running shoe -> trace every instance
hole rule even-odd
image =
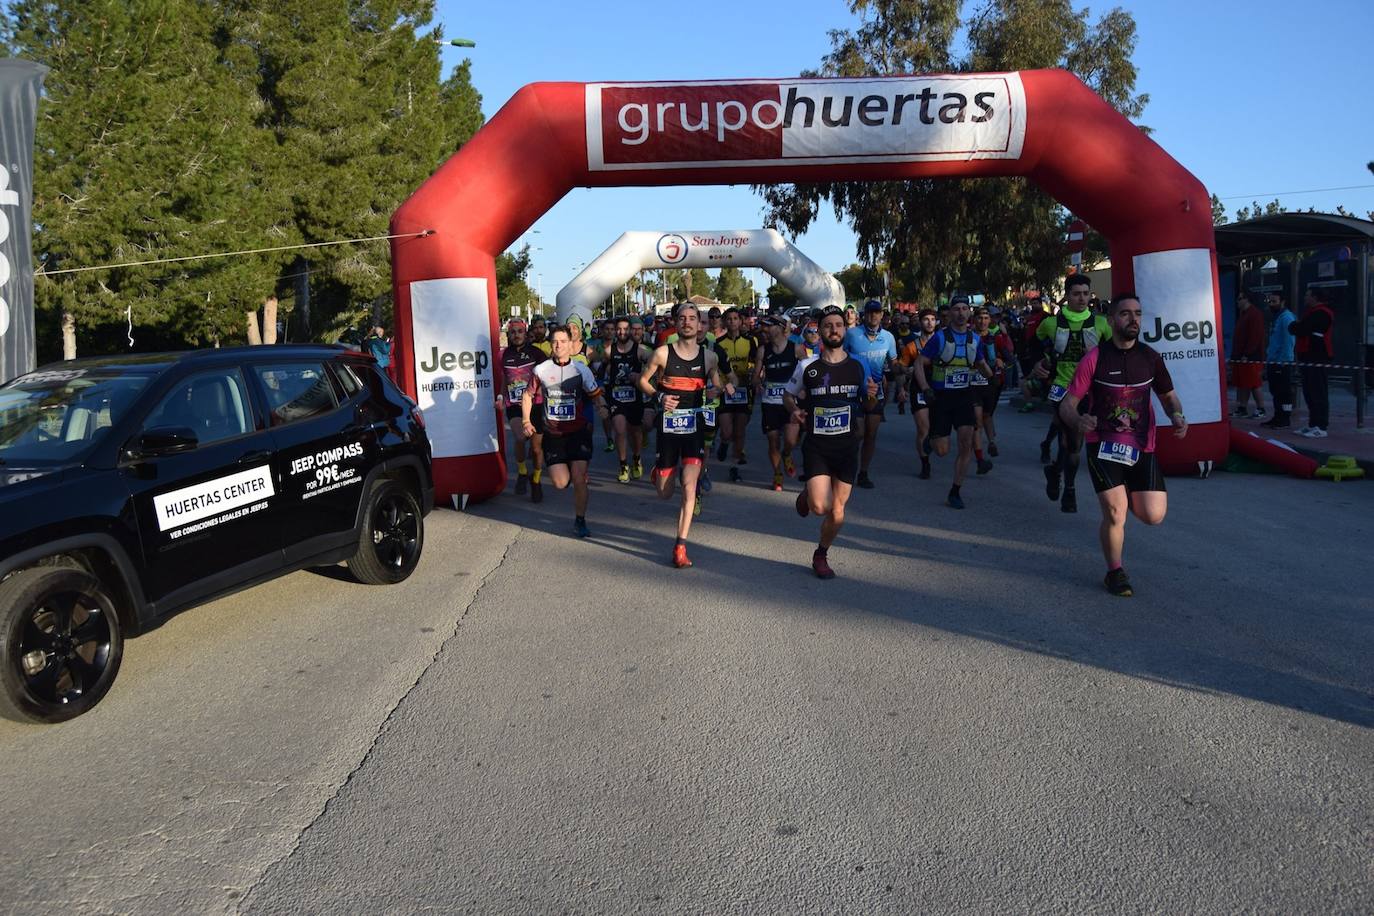
[[[1036,409],[1034,404],[1028,402],[1024,402],[1021,406],[1017,408],[1017,413],[1024,414],[1032,412]]]
[[[741,451],[736,462],[737,465],[746,465],[747,461],[746,454],[742,451]]]
[[[775,473],[773,477],[773,487],[774,491],[781,492],[783,489],[783,475],[781,474]]]
[[[1057,467],[1047,464],[1043,469],[1046,480],[1046,487],[1045,491],[1049,500],[1056,501],[1060,498],[1060,475]]]
[[[614,442],[608,438],[602,451],[608,453],[614,451],[616,447]]]
[[[806,517],[809,513],[809,505],[806,490],[799,493],[795,502],[795,507],[798,514],[802,517]]]
[[[514,495],[521,496],[527,494],[529,481],[528,475],[518,474],[514,490]]]
[[[1267,415],[1266,409],[1260,408],[1250,413],[1249,418],[1253,420],[1263,420]]]
[[[979,475],[983,475],[989,472],[993,469],[993,463],[987,458],[982,458],[977,461],[977,468],[976,473]]]
[[[1050,443],[1042,442],[1040,446],[1040,462],[1043,465],[1047,465],[1051,464]]]
[[[856,486],[865,489],[872,489],[876,486],[871,480],[866,472],[860,471],[855,483]]]
[[[574,524],[574,532],[577,537],[581,538],[585,538],[589,536],[590,532],[585,520],[579,519],[575,519]]]
[[[813,552],[812,565],[813,571],[818,578],[826,580],[835,578],[835,574],[828,564],[826,551],[819,548]]]
[[[1114,596],[1121,597],[1133,597],[1133,590],[1127,575],[1121,567],[1108,572],[1104,580],[1104,584],[1108,592]]]
[[[1309,426],[1305,426],[1296,430],[1294,434],[1305,437],[1312,431],[1313,427]]]
[[[641,479],[643,472],[642,463],[640,458],[636,458],[631,466],[631,477],[636,480]]]
[[[672,565],[679,569],[691,567],[693,563],[688,557],[686,550],[685,545],[675,545],[672,556]]]
[[[1076,493],[1075,489],[1071,488],[1064,488],[1061,504],[1061,511],[1065,513],[1077,513]]]
[[[921,469],[918,475],[918,479],[927,480],[931,478],[931,463],[929,459],[923,457]]]
[[[1244,417],[1248,414],[1246,408],[1239,406],[1234,408],[1232,416],[1235,417]]]
[[[542,503],[543,497],[542,482],[532,481],[530,487],[530,499],[532,503]]]
[[[987,451],[988,457],[994,458],[999,457],[999,451],[995,442],[989,442]]]
[[[796,466],[790,454],[784,458],[784,472],[789,477],[796,477]]]
[[[961,510],[966,507],[957,489],[951,489],[947,496],[947,505],[952,508]]]
[[[1302,433],[1308,438],[1317,439],[1328,437],[1328,431],[1319,427],[1312,427],[1306,433]]]
[[[723,439],[722,440],[717,447],[717,461],[725,461],[729,447],[729,442]]]
[[[711,492],[712,487],[712,483],[707,469],[703,464],[699,478],[698,485],[699,492],[703,494]]]
[[[617,475],[618,482],[624,484],[629,482],[630,477],[630,473],[628,465],[622,464]]]
[[[738,467],[732,465],[729,469],[729,473],[728,477],[731,482],[739,482],[741,479]]]

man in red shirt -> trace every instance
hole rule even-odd
[[[1104,583],[1110,594],[1129,598],[1134,592],[1122,566],[1125,524],[1128,511],[1147,525],[1161,525],[1167,511],[1167,493],[1155,454],[1156,425],[1150,394],[1156,394],[1168,413],[1176,438],[1187,434],[1187,422],[1163,357],[1139,339],[1141,304],[1133,293],[1122,293],[1113,298],[1108,315],[1112,336],[1084,354],[1058,411],[1062,422],[1079,428],[1087,444],[1087,463],[1103,516],[1098,535],[1108,570]],[[1088,410],[1080,416],[1078,406],[1086,397]]]
[[[1265,359],[1265,332],[1264,321],[1259,309],[1255,308],[1246,292],[1242,290],[1237,296],[1237,320],[1233,330],[1230,363],[1233,383],[1236,389],[1236,405],[1233,416],[1244,418],[1247,414],[1246,404],[1252,395],[1255,403],[1254,411],[1248,415],[1252,419],[1264,419],[1262,366]]]

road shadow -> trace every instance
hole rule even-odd
[[[1044,424],[1038,415],[1000,414],[1003,456],[992,474],[966,480],[964,512],[942,507],[953,459],[937,462],[937,480],[916,481],[906,458],[907,430],[880,440],[875,491],[854,491],[844,529],[830,556],[840,578],[820,583],[808,571],[818,522],[795,515],[796,480],[775,494],[767,464],[749,466],[744,483],[716,482],[694,527],[689,551],[697,567],[672,574],[672,589],[688,588],[748,614],[750,593],[795,594],[797,615],[875,615],[1189,690],[1238,696],[1365,727],[1374,727],[1374,613],[1361,583],[1310,571],[1297,580],[1283,565],[1257,573],[1254,559],[1273,555],[1276,532],[1289,543],[1322,543],[1321,569],[1362,569],[1361,544],[1368,544],[1374,500],[1348,489],[1335,495],[1317,483],[1262,476],[1216,475],[1209,481],[1170,479],[1171,513],[1163,528],[1128,527],[1127,564],[1137,582],[1137,598],[1116,600],[1104,592],[1096,535],[1099,514],[1085,473],[1080,476],[1080,513],[1068,516],[1047,501],[1036,455]],[[615,483],[613,455],[593,462],[594,488],[588,515],[592,544],[606,549],[581,561],[585,574],[626,576],[625,557],[646,561],[647,577],[668,565],[678,500],[659,501],[646,478],[628,485]],[[572,537],[571,495],[546,488],[543,504],[503,496],[469,510],[557,536]],[[751,425],[750,454],[766,456],[755,423]],[[711,462],[713,477],[724,479],[726,464]]]

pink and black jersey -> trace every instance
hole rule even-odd
[[[521,347],[507,346],[502,352],[502,365],[505,384],[506,404],[518,407],[525,392],[533,378],[534,367],[548,358],[543,352],[532,344],[527,343]],[[534,392],[534,403],[541,403],[542,397],[537,385]]]
[[[1088,352],[1080,361],[1068,391],[1070,395],[1085,400],[1089,410],[1097,419],[1097,429],[1086,433],[1085,440],[1090,443],[1107,442],[1131,446],[1148,453],[1155,449],[1155,423],[1151,392],[1162,397],[1175,389],[1167,365],[1159,353],[1140,341],[1128,349],[1118,348],[1112,340],[1106,340]]]

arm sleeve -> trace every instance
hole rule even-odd
[[[1175,389],[1166,360],[1156,352],[1153,358],[1155,362],[1152,387],[1153,391],[1161,398]]]
[[[899,356],[898,360],[902,365],[910,367],[919,356],[915,342],[910,342],[904,346]]]
[[[798,363],[791,378],[788,382],[786,388],[787,392],[795,398],[801,397],[803,387],[802,380],[805,369],[812,360],[809,358]]]
[[[1086,396],[1091,386],[1092,380],[1096,370],[1100,352],[1099,348],[1093,348],[1079,361],[1076,371],[1068,389],[1068,394],[1080,400]]]

